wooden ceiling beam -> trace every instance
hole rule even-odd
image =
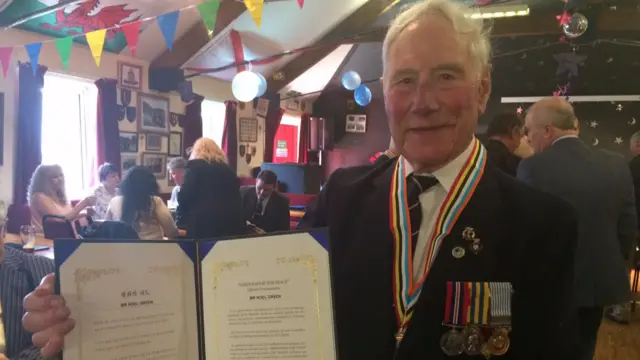
[[[198,22],[193,26],[174,43],[172,51],[167,50],[151,62],[151,67],[181,67],[194,55],[210,42],[209,41],[219,34],[247,9],[244,3],[233,0],[225,0],[220,3],[215,28],[211,36],[202,21]]]
[[[558,13],[544,12],[542,13],[534,13],[529,16],[495,19],[492,28],[491,37],[524,36],[549,35],[556,34],[561,35],[562,31],[555,17]],[[595,24],[589,24],[589,26],[595,26],[599,32],[611,32],[640,31],[640,25],[638,9],[634,6],[619,6],[616,11],[610,10],[603,10],[595,19]],[[357,43],[366,42],[382,42],[386,33],[386,29],[382,29],[357,41]]]
[[[339,40],[341,38],[364,31],[371,26],[382,12],[394,1],[392,0],[370,0],[363,5],[349,16],[337,25],[315,44],[326,43]],[[269,78],[267,88],[271,91],[277,92],[317,63],[319,61],[337,48],[336,43],[325,46],[322,46],[309,51],[305,51],[282,68],[278,70],[284,74],[284,79]]]

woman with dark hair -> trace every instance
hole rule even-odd
[[[158,196],[159,188],[156,178],[152,172],[143,166],[134,166],[126,172],[120,185],[120,195],[113,198],[110,203],[107,212],[106,220],[121,221],[130,225],[137,231],[140,240],[149,240],[174,239],[178,237],[178,232],[168,208]]]
[[[120,177],[119,170],[115,165],[108,163],[104,163],[98,168],[98,173],[100,184],[94,189],[92,193],[96,198],[96,202],[94,206],[94,211],[93,218],[99,220],[105,220],[107,211],[110,202],[116,195],[117,189],[120,182]]]

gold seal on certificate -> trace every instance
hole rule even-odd
[[[327,359],[336,359],[327,245],[329,236],[325,230],[309,231],[215,241],[96,241],[60,240],[55,242],[55,256],[60,292],[66,299],[77,325],[65,339],[64,360],[117,359],[156,360],[216,360],[253,357],[268,358]]]

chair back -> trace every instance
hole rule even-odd
[[[97,225],[92,233],[84,236],[84,238],[101,239],[110,239],[133,240],[139,240],[139,237],[136,231],[131,225],[124,222],[118,221],[103,221]]]
[[[43,226],[43,230],[45,238],[53,240],[58,239],[75,239],[76,235],[73,226],[69,220],[62,216],[54,215],[44,215],[42,222]]]

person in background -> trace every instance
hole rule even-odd
[[[71,222],[82,216],[81,212],[96,203],[96,197],[92,195],[87,197],[74,206],[71,205],[66,195],[63,170],[59,165],[39,165],[33,173],[28,189],[27,198],[31,213],[31,223],[35,229],[36,235],[40,236],[44,236],[42,221],[44,215],[51,215],[62,216]]]
[[[155,176],[148,168],[140,166],[134,166],[126,172],[120,187],[120,195],[113,198],[110,203],[106,216],[107,221],[121,221],[132,226],[136,231],[141,240],[151,240],[174,239],[178,237],[178,230],[168,209],[161,198],[157,196],[159,191],[159,187]]]
[[[564,199],[578,212],[578,243],[575,255],[574,290],[575,323],[571,325],[578,330],[578,336],[575,340],[573,360],[593,360],[598,332],[603,317],[604,307],[629,301],[628,261],[637,230],[637,219],[632,178],[629,169],[622,156],[589,147],[578,138],[579,128],[577,118],[571,105],[561,97],[541,99],[527,111],[525,124],[535,155],[521,161],[518,169],[517,178],[534,187]]]
[[[239,180],[235,172],[226,162],[226,155],[212,139],[202,137],[194,143],[184,174],[184,181],[178,195],[177,222],[179,228],[185,230],[187,238],[206,239],[211,238],[247,234],[247,228],[242,212]]]
[[[22,327],[22,316],[24,315],[23,300],[26,295],[34,291],[45,275],[55,272],[54,261],[45,257],[32,255],[8,246],[3,246],[4,232],[0,238],[0,298],[1,312],[0,323],[2,331],[0,335],[3,340],[0,344],[0,360],[41,360],[40,348],[33,345],[31,334]],[[72,321],[61,326],[65,329],[71,330],[73,325]],[[60,359],[60,354],[53,354],[53,358],[49,357],[48,360]]]
[[[168,170],[169,174],[175,185],[172,191],[171,196],[169,202],[169,208],[173,208],[177,207],[178,203],[178,194],[184,178],[184,173],[187,163],[185,159],[181,157],[177,157],[170,160],[167,165]]]
[[[277,191],[277,176],[273,171],[267,170],[263,170],[258,174],[255,186],[245,186],[240,189],[242,200],[243,211],[245,220],[255,225],[266,232],[283,231],[290,229],[290,203],[288,198]]]
[[[119,170],[116,166],[109,163],[104,163],[99,167],[98,172],[100,184],[92,192],[96,198],[96,202],[94,206],[94,213],[92,217],[97,220],[104,220],[106,216],[107,210],[111,199],[116,196],[117,188],[120,183],[120,177]]]
[[[496,115],[491,121],[488,126],[487,132],[488,140],[485,144],[487,151],[489,161],[493,163],[497,168],[510,175],[515,177],[520,159],[515,153],[521,145],[524,134],[524,125],[522,120],[518,114],[507,112]]]
[[[535,154],[534,153],[533,148],[532,148],[526,135],[525,135],[522,140],[520,145],[514,152],[515,155],[522,159],[522,158],[526,158],[531,156]]]

